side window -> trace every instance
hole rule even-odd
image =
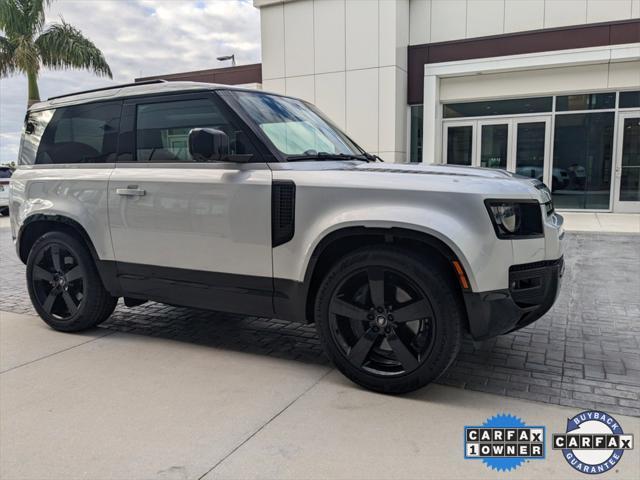
[[[159,103],[138,104],[137,108],[136,121],[136,149],[138,162],[193,162],[188,147],[188,136],[191,129],[196,128],[213,128],[224,131],[229,136],[229,155],[247,155],[252,156],[255,152],[250,142],[243,131],[233,125],[212,100],[202,99],[171,101]]]
[[[35,163],[40,164],[99,163],[115,162],[121,110],[121,103],[117,103],[98,103],[59,108],[55,112],[44,133],[38,149]]]
[[[46,128],[54,114],[54,110],[45,110],[41,111],[30,112],[26,115],[22,136],[18,158],[21,165],[30,165],[35,163],[36,158],[40,143]]]

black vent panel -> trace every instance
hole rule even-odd
[[[296,187],[294,182],[286,180],[275,180],[272,185],[272,246],[276,247],[289,241],[293,238],[295,230],[295,201]]]

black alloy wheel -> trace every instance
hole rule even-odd
[[[110,295],[103,285],[92,256],[85,244],[75,236],[61,231],[53,231],[45,234],[36,241],[31,248],[27,262],[27,286],[32,303],[39,316],[54,329],[67,332],[81,331],[99,324],[111,315],[117,303],[117,298]]]
[[[71,250],[64,245],[52,242],[39,251],[34,261],[32,277],[32,284],[36,299],[44,312],[60,320],[66,320],[76,315],[84,297],[84,289],[86,273]]]
[[[401,375],[415,370],[427,357],[433,345],[435,324],[432,308],[426,295],[415,282],[401,272],[377,266],[360,269],[352,273],[341,282],[333,294],[330,305],[330,324],[334,340],[352,365],[378,375]]]
[[[378,245],[365,247],[346,255],[335,263],[325,276],[317,291],[314,314],[317,329],[327,354],[338,369],[351,380],[366,388],[379,392],[396,394],[415,390],[437,379],[450,365],[459,351],[466,314],[459,289],[452,271],[442,258],[393,246]]]

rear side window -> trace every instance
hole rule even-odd
[[[55,112],[54,110],[45,110],[41,111],[29,112],[26,117],[22,134],[22,139],[19,154],[19,164],[28,165],[35,163],[37,153],[43,134]]]
[[[59,108],[55,112],[44,132],[38,150],[35,163],[40,164],[106,163],[115,161],[121,111],[121,103],[116,101],[111,103],[98,103]]]
[[[223,131],[229,136],[229,155],[247,155],[252,156],[255,152],[244,131],[235,127],[232,123],[212,100],[204,99],[198,99],[139,104],[137,108],[136,123],[136,150],[138,162],[193,162],[188,147],[188,136],[191,129],[196,128],[215,128]]]

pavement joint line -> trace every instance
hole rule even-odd
[[[79,344],[68,347],[58,351],[29,361],[19,365],[17,365],[6,370],[0,371],[0,375],[7,373],[20,368],[40,361],[71,350],[73,349],[101,339],[119,332],[112,331],[108,331],[108,332],[86,341]]]
[[[336,369],[330,367],[326,372],[311,385],[296,397],[284,407],[270,418],[262,425],[236,446],[228,453],[208,470],[197,479],[201,480],[214,470],[243,446],[259,433],[273,421],[276,419],[295,403],[304,396],[330,374]]]

